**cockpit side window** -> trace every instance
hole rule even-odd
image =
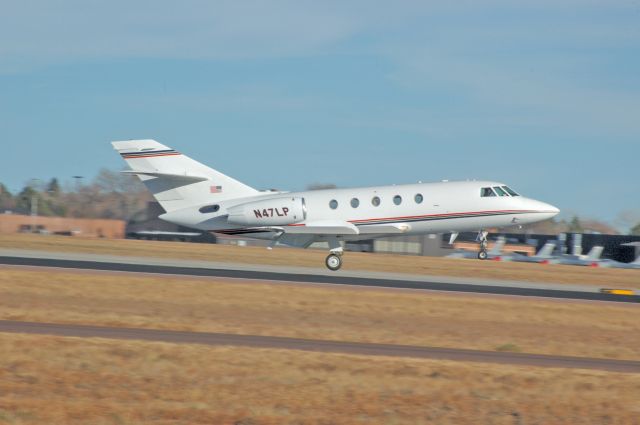
[[[499,187],[493,187],[494,191],[499,195],[497,196],[505,197],[503,196],[508,196],[506,192],[501,188]]]
[[[496,195],[494,191],[493,191],[491,187],[486,187],[481,189],[481,197],[495,197]]]
[[[520,196],[520,195],[507,186],[502,186],[502,190],[503,189],[512,196]]]

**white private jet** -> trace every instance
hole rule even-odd
[[[297,192],[259,191],[221,173],[153,140],[112,141],[113,146],[132,169],[124,173],[138,176],[166,212],[160,218],[169,222],[204,231],[268,240],[272,241],[270,248],[278,243],[305,248],[318,241],[327,241],[330,251],[325,264],[331,270],[338,270],[342,265],[342,241],[352,241],[404,234],[452,233],[451,243],[461,231],[479,231],[478,238],[480,244],[479,259],[487,259],[487,229],[531,223],[548,219],[558,214],[559,210],[552,205],[523,197],[502,183],[477,181],[426,183],[359,188],[318,190]]]

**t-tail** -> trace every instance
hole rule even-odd
[[[153,140],[112,141],[113,146],[132,169],[122,173],[137,175],[154,197],[167,212],[175,211],[180,209],[213,201],[219,201],[241,197],[256,195],[258,191],[242,183]]]

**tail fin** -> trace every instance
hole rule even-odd
[[[594,246],[589,252],[587,255],[587,259],[590,260],[596,260],[600,259],[602,253],[604,248],[601,246]]]
[[[112,141],[112,145],[132,169],[124,172],[131,174],[136,174],[155,198],[167,212],[173,211],[191,206],[213,201],[218,201],[257,194],[258,191],[238,181],[200,163],[172,149],[153,140]]]
[[[556,246],[557,245],[553,242],[547,242],[539,251],[536,255],[538,257],[546,258],[551,257],[552,254]]]
[[[503,236],[499,236],[491,250],[490,249],[489,254],[494,255],[500,255],[504,246],[506,242],[506,238]]]

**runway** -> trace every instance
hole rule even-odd
[[[305,351],[364,355],[417,358],[535,366],[546,367],[590,369],[630,373],[640,373],[640,361],[590,358],[519,353],[402,345],[332,341],[266,336],[146,329],[109,327],[67,324],[40,323],[0,320],[0,332],[28,334],[51,335],[67,337],[98,338],[163,342],[181,344],[201,344],[205,345],[298,350]]]
[[[24,266],[54,267],[61,268],[175,275],[234,278],[305,283],[316,283],[365,287],[377,287],[489,294],[534,297],[633,303],[640,303],[640,295],[617,295],[590,291],[551,289],[543,287],[537,288],[531,284],[526,287],[445,282],[436,280],[421,281],[398,278],[385,278],[346,276],[337,273],[330,275],[294,272],[289,273],[280,271],[264,270],[192,267],[169,265],[80,260],[53,258],[9,256],[0,256],[0,264]]]

